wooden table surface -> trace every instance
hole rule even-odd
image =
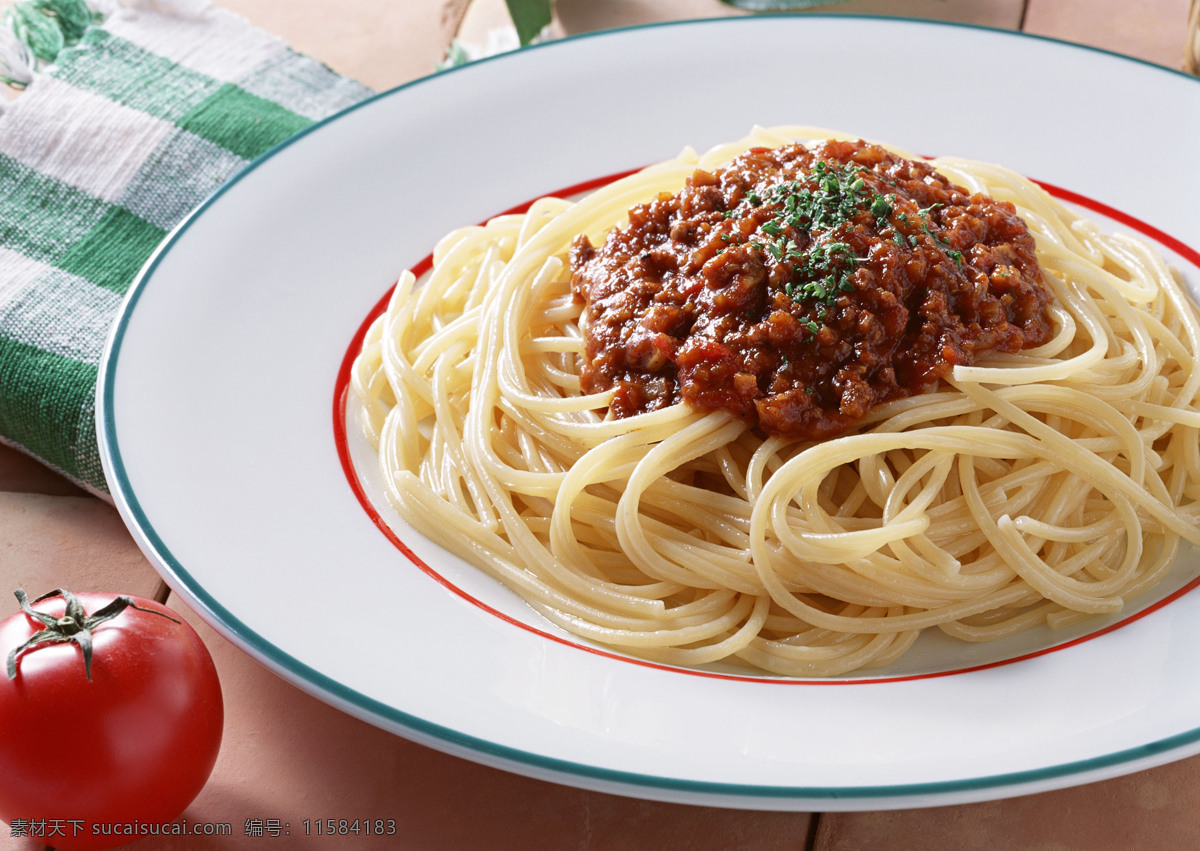
[[[222,752],[208,785],[184,814],[190,825],[213,826],[225,835],[143,840],[134,847],[147,849],[308,848],[461,848],[588,849],[631,848],[854,850],[861,849],[1167,849],[1200,847],[1200,756],[1101,783],[1000,801],[929,809],[824,814],[739,811],[642,801],[549,784],[477,765],[398,738],[319,702],[275,676],[208,627],[169,591],[138,550],[112,506],[80,491],[30,459],[0,445],[0,591],[22,587],[35,594],[57,587],[130,593],[165,600],[197,627],[216,660],[224,691],[227,715]],[[290,41],[293,47],[378,90],[430,73],[454,36],[481,43],[491,28],[505,25],[503,0],[221,0],[220,4]],[[1183,57],[1189,0],[995,0],[899,2],[853,0],[838,11],[892,9],[899,13],[949,16],[1092,45],[1178,69]],[[737,14],[716,0],[560,0],[558,34],[656,20]],[[394,818],[398,830],[392,838],[303,836],[304,818]],[[0,849],[36,849],[40,843],[0,828]],[[0,616],[16,604],[0,599]],[[287,824],[290,835],[270,835]]]

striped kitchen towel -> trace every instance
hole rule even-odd
[[[146,260],[173,227],[248,162],[307,125],[370,96],[370,90],[291,50],[284,42],[204,0],[144,0],[128,3],[69,0],[29,0],[12,5],[0,30],[0,79],[25,90],[6,103],[0,90],[0,388],[0,440],[26,452],[98,495],[107,494],[96,442],[95,389],[101,353],[123,297]]]

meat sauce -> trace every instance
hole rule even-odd
[[[625,417],[683,401],[701,411],[728,410],[765,433],[792,439],[823,439],[845,431],[882,403],[928,391],[957,364],[970,365],[984,351],[1015,352],[1047,341],[1053,329],[1047,310],[1052,298],[1044,285],[1031,234],[1011,204],[968,192],[939,175],[927,163],[908,160],[865,142],[830,141],[817,144],[751,149],[714,173],[696,170],[682,189],[629,210],[629,225],[614,229],[600,247],[579,236],[570,249],[573,290],[585,302],[583,391],[616,390],[610,405],[614,417]]]

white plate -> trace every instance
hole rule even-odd
[[[444,232],[545,193],[743,135],[755,124],[816,124],[887,141],[910,150],[995,161],[1108,205],[1158,231],[1194,287],[1200,278],[1189,246],[1200,246],[1200,177],[1192,151],[1200,135],[1200,82],[1158,67],[1063,43],[977,28],[906,21],[815,16],[724,19],[635,29],[559,42],[465,67],[396,89],[310,129],[254,163],[173,233],[131,292],[101,368],[99,429],[104,463],[117,505],[147,554],[173,588],[224,634],[279,674],[351,714],[455,755],[554,781],[647,798],[762,809],[833,810],[925,806],[1023,794],[1122,774],[1200,751],[1200,594],[1186,593],[1119,627],[1044,654],[1011,648],[964,655],[939,676],[900,676],[946,667],[941,651],[869,679],[819,683],[705,675],[639,664],[562,639],[511,596],[396,524],[428,573],[395,547],[360,506],[338,456],[335,390],[348,344],[400,271],[422,259]],[[1183,586],[1195,572],[1189,560],[1172,587]]]

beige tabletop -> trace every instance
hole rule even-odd
[[[215,658],[224,688],[227,715],[223,747],[213,776],[184,815],[191,825],[209,825],[217,835],[144,840],[135,847],[149,849],[287,848],[806,849],[853,851],[857,849],[1167,849],[1200,847],[1200,757],[1089,785],[992,802],[923,809],[842,813],[754,812],[652,802],[574,789],[506,773],[422,747],[343,714],[278,678],[212,630],[169,591],[139,551],[111,504],[84,493],[23,455],[0,446],[0,594],[5,588],[107,590],[163,599],[196,626]],[[503,0],[222,0],[221,4],[285,39],[295,48],[378,90],[431,73],[455,36],[470,44],[485,44],[491,33],[508,25]],[[1189,0],[915,0],[907,2],[849,0],[837,10],[950,18],[1085,43],[1174,68],[1183,63]],[[715,0],[561,0],[553,35],[661,20],[741,14]],[[394,836],[316,837],[299,829],[304,819],[388,818],[398,826]],[[0,849],[41,849],[38,841],[2,830]]]

